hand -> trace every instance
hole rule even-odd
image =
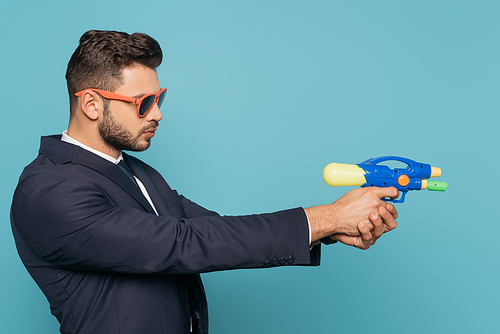
[[[379,207],[378,214],[375,212],[371,213],[369,217],[373,227],[372,231],[369,226],[362,221],[358,222],[358,229],[361,234],[360,236],[351,236],[343,234],[336,234],[329,237],[333,240],[336,240],[347,245],[353,246],[357,248],[365,250],[371,247],[377,240],[383,234],[397,228],[396,218],[398,217],[398,212],[392,204],[388,203],[385,207]]]
[[[370,231],[375,228],[370,218],[370,214],[379,212],[379,208],[383,207],[387,210],[387,203],[381,199],[387,197],[396,198],[400,195],[396,188],[392,187],[385,188],[371,187],[353,189],[332,204],[312,207],[305,209],[311,228],[311,241],[314,242],[326,236],[338,234],[357,237],[362,235],[358,225],[362,221]],[[394,206],[390,205],[388,221],[383,224],[385,230],[392,230],[395,226],[395,220],[397,213]],[[384,213],[382,218],[388,214]]]

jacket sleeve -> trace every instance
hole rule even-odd
[[[20,182],[15,192],[12,207],[12,222],[31,250],[39,257],[54,266],[74,270],[138,273],[188,274],[231,269],[254,268],[283,265],[319,265],[319,250],[310,252],[308,242],[308,225],[304,211],[300,208],[265,214],[242,216],[221,216],[179,196],[179,200],[187,214],[182,217],[153,215],[139,209],[128,206],[118,206],[100,185],[82,177],[77,177],[56,166],[45,172],[33,172]]]

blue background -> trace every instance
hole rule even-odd
[[[224,214],[258,213],[333,202],[351,188],[331,188],[322,181],[322,167],[331,162],[356,163],[380,155],[400,155],[440,167],[450,187],[445,193],[410,192],[405,203],[397,206],[400,215],[398,228],[385,236],[368,252],[341,245],[323,247],[322,267],[238,271],[203,274],[209,300],[211,333],[497,333],[500,304],[498,241],[500,234],[498,209],[499,123],[500,55],[498,1],[129,1],[42,1],[4,0],[0,14],[1,78],[3,129],[0,205],[0,251],[3,270],[0,276],[0,333],[56,333],[59,325],[49,311],[48,303],[22,265],[16,253],[9,222],[10,201],[22,168],[36,157],[40,135],[60,133],[68,127],[68,100],[64,77],[66,65],[82,33],[90,29],[107,29],[149,33],[161,43],[165,59],[159,70],[160,83],[169,89],[162,122],[151,149],[137,155],[157,168],[174,188],[198,203]]]

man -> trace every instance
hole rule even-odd
[[[320,239],[328,243],[337,241],[367,250],[383,233],[396,228],[397,210],[383,201],[384,197],[398,197],[395,188],[370,188],[353,190],[333,204],[302,209],[298,208],[267,214],[244,216],[221,216],[190,201],[170,188],[161,175],[148,165],[122,151],[142,151],[148,148],[162,118],[160,108],[167,91],[161,88],[156,71],[162,60],[162,52],[157,42],[147,35],[105,31],[89,31],[82,36],[78,47],[69,62],[66,75],[70,100],[70,118],[68,130],[61,135],[42,138],[38,157],[24,169],[14,195],[11,213],[12,228],[19,254],[27,269],[48,299],[52,314],[59,320],[61,333],[208,333],[207,304],[199,273],[240,268],[258,268],[286,265],[319,265]]]

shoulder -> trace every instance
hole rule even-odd
[[[44,185],[48,185],[56,183],[69,178],[74,180],[77,179],[90,179],[87,173],[85,173],[86,167],[79,165],[70,163],[64,164],[55,164],[46,157],[40,154],[35,160],[25,167],[19,179],[18,188],[26,184],[32,187],[37,184]]]
[[[46,210],[63,205],[68,205],[70,201],[81,195],[86,193],[99,194],[101,191],[92,177],[86,171],[86,167],[69,163],[67,164],[55,164],[40,154],[36,159],[25,168],[20,178],[14,193],[12,204],[12,210],[15,212],[25,212],[29,209],[35,208]]]
[[[61,165],[55,164],[39,164],[30,166],[23,174],[14,192],[11,208],[11,218],[12,222],[22,236],[32,236],[41,235],[63,224],[70,226],[79,220],[83,224],[83,217],[103,211],[110,205],[101,187],[84,170],[84,166],[68,164]]]

